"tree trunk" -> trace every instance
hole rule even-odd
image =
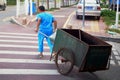
[[[49,0],[47,0],[47,7],[49,10]]]
[[[54,0],[54,8],[56,8],[56,0]]]
[[[62,3],[64,7],[64,0],[62,0]]]
[[[37,7],[38,9],[39,4],[39,0],[37,0],[36,8]]]

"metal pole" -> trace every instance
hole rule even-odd
[[[119,13],[119,0],[117,0],[117,7],[116,18],[116,22],[115,25],[117,29],[118,27],[118,25],[119,15],[118,11]]]
[[[85,23],[84,25],[85,21],[85,0],[83,0],[83,20],[82,25],[82,29],[84,29]]]

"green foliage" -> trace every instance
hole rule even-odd
[[[51,8],[49,9],[45,10],[47,11],[52,11],[60,9],[58,8]]]
[[[110,10],[105,10],[107,9],[101,11],[101,16],[113,17],[112,18],[114,17],[115,19],[116,13],[117,12]]]
[[[109,6],[109,5],[101,3],[101,5],[100,3],[101,8],[108,8]]]
[[[111,25],[115,24],[115,22],[116,12],[111,10],[102,10],[101,12],[101,16],[102,16],[105,22],[108,26]]]
[[[23,2],[25,0],[19,0]]]
[[[110,26],[115,24],[116,12],[111,10],[102,10],[101,12],[101,16],[102,16],[104,21],[106,24],[106,25]],[[108,27],[107,31],[112,31],[113,32],[120,33],[120,30],[115,28],[110,28]],[[120,16],[119,14],[119,18],[120,20]],[[120,22],[119,21],[119,23],[120,23]]]
[[[104,3],[106,3],[106,0],[100,0]]]
[[[7,5],[16,5],[16,1],[18,0],[7,0]],[[22,2],[25,0],[20,0]]]
[[[16,5],[16,0],[7,0],[7,5]]]
[[[109,26],[115,24],[115,19],[111,19],[111,18],[106,16],[106,17],[103,18],[107,26],[108,25]]]

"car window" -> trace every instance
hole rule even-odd
[[[85,0],[85,3],[88,4],[97,4],[96,0]],[[83,3],[84,0],[80,0],[80,3]]]

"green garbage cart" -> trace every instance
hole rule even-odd
[[[70,73],[73,68],[73,66],[76,66],[79,70],[79,72],[83,72],[85,71],[92,72],[100,70],[105,70],[109,69],[110,63],[110,58],[112,46],[104,41],[85,32],[81,30],[75,29],[58,29],[56,35],[55,41],[54,42],[53,53],[56,53],[55,59],[55,63],[57,67],[58,72],[64,75]]]

